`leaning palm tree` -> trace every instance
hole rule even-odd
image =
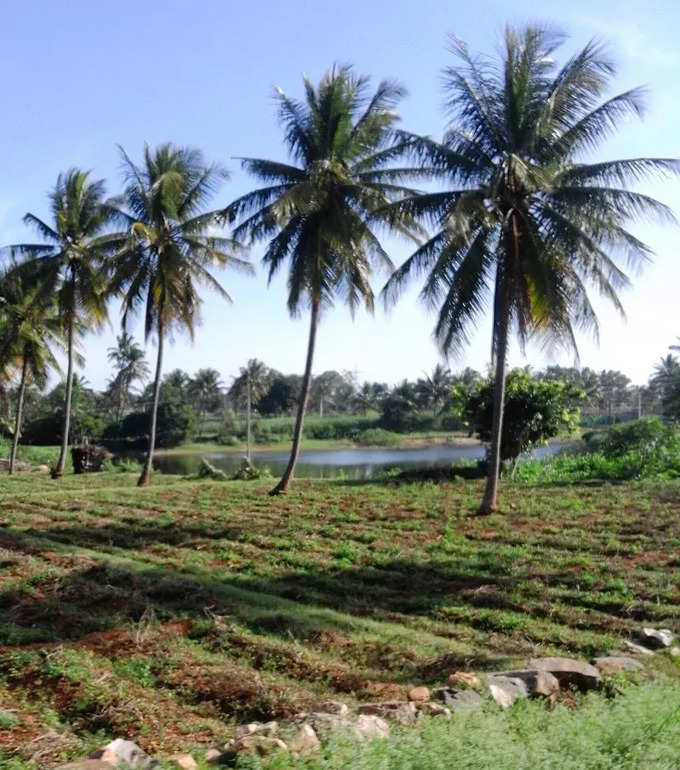
[[[17,267],[17,271],[29,271],[40,286],[37,299],[55,296],[63,335],[67,345],[67,369],[60,454],[53,472],[55,479],[63,474],[69,442],[73,372],[76,336],[79,328],[101,328],[107,316],[108,281],[107,277],[108,257],[119,244],[119,238],[106,231],[114,214],[112,206],[104,200],[105,188],[103,180],[91,181],[90,172],[73,169],[58,176],[56,185],[50,196],[52,225],[30,213],[25,214],[24,222],[33,227],[46,243],[20,244],[5,248],[12,255],[35,255]]]
[[[158,343],[150,421],[148,450],[139,483],[140,487],[148,483],[152,467],[165,338],[176,329],[187,330],[192,338],[201,301],[197,291],[197,284],[207,284],[228,302],[231,298],[209,269],[212,265],[237,267],[249,272],[253,270],[249,263],[234,255],[243,250],[236,241],[211,234],[216,213],[205,210],[205,205],[226,173],[217,166],[205,164],[202,153],[195,149],[163,144],[156,148],[145,147],[143,164],[137,166],[121,148],[125,178],[124,207],[119,213],[126,223],[128,234],[127,243],[119,253],[112,285],[123,293],[123,329],[139,308],[144,307],[146,340],[155,332]]]
[[[586,289],[591,283],[622,313],[618,292],[630,283],[620,264],[622,257],[633,268],[645,263],[651,250],[627,230],[629,223],[645,215],[672,220],[669,209],[654,199],[630,189],[629,185],[651,174],[678,173],[680,165],[677,160],[640,158],[585,164],[582,156],[598,147],[622,122],[643,112],[643,93],[637,88],[602,101],[616,68],[593,41],[558,69],[552,56],[563,37],[546,29],[531,27],[507,30],[501,58],[474,57],[463,43],[454,40],[453,50],[459,61],[445,70],[445,90],[452,121],[442,141],[410,135],[411,151],[426,177],[439,179],[446,189],[411,198],[393,207],[394,217],[417,216],[434,228],[434,235],[403,264],[386,286],[385,300],[392,302],[412,275],[426,274],[422,298],[439,312],[434,334],[445,354],[459,353],[490,300],[493,313],[492,356],[495,368],[495,390],[488,476],[481,511],[496,509],[508,341],[514,329],[522,345],[534,333],[544,333],[546,342],[562,342],[575,349],[575,329],[597,330],[597,319]]]
[[[10,475],[15,471],[17,451],[22,428],[24,399],[26,388],[31,382],[43,385],[50,369],[60,370],[53,351],[54,346],[61,346],[61,326],[55,296],[43,297],[40,293],[41,286],[28,271],[11,271],[0,279],[0,291],[3,301],[0,307],[0,370],[13,365],[19,376],[16,399],[13,437],[8,468]]]
[[[347,65],[330,70],[316,87],[308,79],[304,79],[305,100],[298,101],[277,90],[279,117],[293,164],[252,158],[241,160],[244,168],[267,185],[236,200],[224,212],[226,220],[241,219],[234,232],[235,237],[268,241],[263,260],[268,269],[269,280],[288,262],[288,310],[293,317],[308,306],[310,319],[307,355],[289,462],[272,494],[284,493],[291,481],[298,457],[310,387],[318,323],[322,311],[330,307],[338,296],[348,303],[352,315],[361,303],[371,312],[375,300],[369,278],[375,265],[391,268],[392,262],[375,235],[373,215],[396,197],[413,193],[398,186],[398,171],[388,172],[385,168],[401,149],[394,143],[395,107],[405,92],[398,84],[386,80],[370,95],[367,78],[356,76]]]

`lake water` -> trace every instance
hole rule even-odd
[[[317,450],[301,451],[296,469],[296,476],[310,478],[335,478],[339,476],[350,479],[361,479],[374,477],[390,469],[397,468],[404,470],[445,467],[462,460],[477,460],[484,456],[485,448],[480,445],[438,445],[422,447],[397,449],[377,448],[354,448],[335,450]],[[229,450],[194,454],[157,455],[154,459],[154,467],[161,472],[185,475],[195,473],[204,457],[213,465],[229,474],[235,472],[241,464],[244,452]],[[252,460],[255,465],[268,467],[274,476],[282,474],[290,455],[285,451],[253,451]],[[564,447],[560,442],[535,449],[534,455],[539,458],[554,454]]]

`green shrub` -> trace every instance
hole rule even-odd
[[[394,446],[399,442],[400,436],[394,432],[380,428],[370,428],[362,431],[356,436],[355,440],[359,445],[378,446]]]

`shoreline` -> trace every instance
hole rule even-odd
[[[423,448],[432,446],[469,447],[484,446],[477,438],[460,435],[416,435],[410,437],[406,435],[396,443],[388,446],[380,445],[359,444],[349,440],[341,439],[331,439],[303,440],[300,451],[329,451],[363,449],[404,449]],[[165,456],[214,453],[242,455],[247,448],[245,443],[235,446],[228,446],[215,443],[187,444],[177,447],[155,450],[154,456]],[[253,453],[279,451],[286,451],[290,449],[291,441],[264,444],[253,444],[251,448]]]

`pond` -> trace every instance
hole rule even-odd
[[[399,468],[403,470],[444,467],[463,460],[477,460],[484,456],[484,446],[477,444],[446,444],[411,448],[358,448],[301,451],[296,469],[296,476],[302,478],[331,478],[364,479],[380,475],[390,469]],[[161,472],[184,475],[196,473],[203,457],[217,468],[231,474],[237,470],[244,456],[242,451],[227,450],[201,453],[158,455],[154,458],[154,467]],[[287,451],[253,451],[252,460],[256,466],[266,466],[274,476],[281,475],[290,456]],[[564,447],[563,443],[558,442],[535,449],[534,456],[539,458],[554,454]]]

